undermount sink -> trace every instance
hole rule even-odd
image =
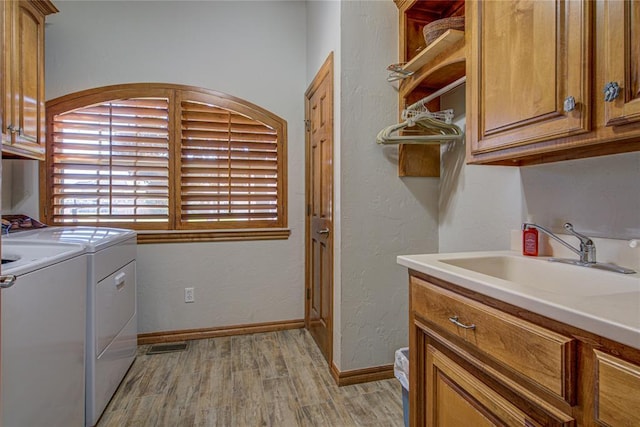
[[[594,270],[579,266],[553,263],[543,258],[529,258],[505,255],[470,257],[439,259],[442,263],[513,283],[517,285],[549,293],[565,295],[597,296],[640,291],[640,281],[636,275],[628,275]]]

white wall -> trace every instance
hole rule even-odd
[[[509,230],[520,228],[523,205],[519,169],[511,167],[465,165],[465,142],[461,141],[441,146],[441,172],[439,202],[439,252],[450,252],[480,250],[500,250],[509,248],[510,236]],[[465,125],[465,84],[441,97],[441,109],[453,108],[455,115],[454,122],[463,129]]]
[[[2,214],[22,214],[27,215],[33,218],[39,218],[39,198],[38,161],[32,160],[2,159]]]
[[[341,157],[341,299],[341,358],[335,362],[342,371],[392,363],[394,350],[407,345],[408,278],[406,269],[396,265],[396,255],[411,253],[436,252],[438,245],[438,180],[427,178],[399,178],[397,174],[397,148],[378,146],[375,136],[383,127],[397,122],[397,91],[386,81],[388,65],[398,61],[397,45],[398,17],[395,4],[390,1],[341,1],[341,80],[341,145],[339,153]]]
[[[530,215],[535,222],[562,233],[562,223],[572,222],[576,229],[592,237],[627,239],[640,237],[640,153],[634,153],[606,156],[518,168],[468,165],[464,165],[464,144],[454,144],[442,148],[442,170],[440,200],[439,238],[439,252],[504,249],[509,249],[510,230],[519,229],[522,222]],[[441,98],[443,108],[454,108],[457,122],[462,126],[464,122],[464,86]]]
[[[288,121],[288,187],[290,239],[283,241],[140,245],[138,251],[139,323],[141,332],[213,327],[257,322],[302,319],[304,315],[303,289],[304,285],[304,135],[303,127],[304,111],[303,94],[306,88],[306,19],[304,2],[290,1],[195,2],[137,1],[56,1],[60,13],[49,17],[46,29],[46,79],[47,99],[88,88],[119,83],[152,81],[185,84],[210,88],[242,98],[269,110]],[[184,304],[184,290],[186,286],[195,287],[196,303]]]
[[[565,222],[571,222],[576,230],[592,237],[605,237],[622,239],[640,238],[640,153],[630,153],[521,168],[523,196],[527,211],[537,223],[547,225],[556,231],[563,231],[562,226]]]

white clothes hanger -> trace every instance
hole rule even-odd
[[[462,77],[432,94],[407,107],[402,113],[403,122],[386,127],[379,132],[376,139],[379,144],[441,144],[460,139],[463,135],[463,131],[456,125],[452,123],[454,115],[452,109],[435,112],[430,112],[425,105],[436,98],[460,85],[466,81],[466,77]],[[396,131],[415,126],[421,127],[421,133],[414,135],[393,135]],[[424,131],[431,132],[425,135]]]

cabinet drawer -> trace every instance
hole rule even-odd
[[[415,314],[444,330],[462,339],[520,377],[524,377],[539,385],[570,403],[573,403],[575,386],[575,340],[569,338],[529,322],[467,298],[461,296],[415,277],[411,277],[412,307]]]
[[[640,426],[640,392],[640,367],[605,353],[594,350],[596,359],[595,403],[595,419],[602,425],[611,426]]]

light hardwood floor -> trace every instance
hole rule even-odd
[[[394,379],[340,387],[336,386],[328,371],[327,364],[307,331],[303,329],[191,341],[187,351],[154,355],[145,355],[149,346],[140,346],[137,358],[100,420],[98,427],[149,426],[223,426],[227,427],[246,426],[346,426],[404,426],[400,383]]]

